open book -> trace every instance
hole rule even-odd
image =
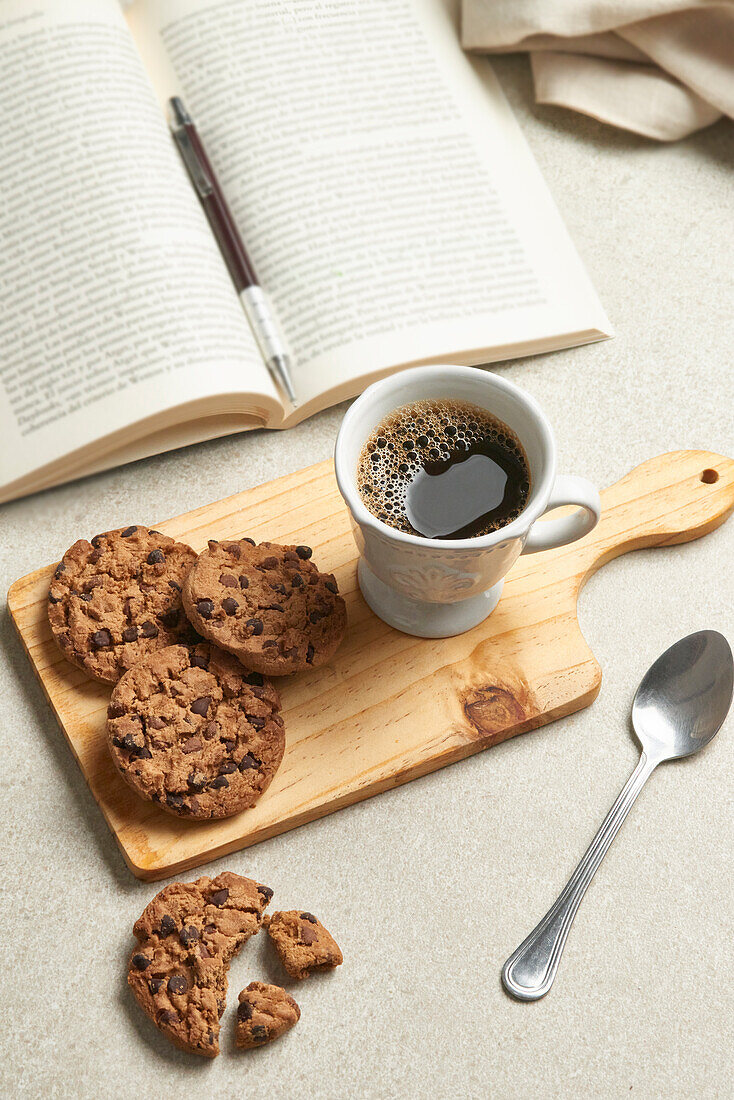
[[[458,44],[455,4],[436,0],[136,0],[124,16],[116,0],[4,0],[0,6],[0,142],[3,195],[0,218],[0,501],[165,449],[256,426],[283,427],[362,390],[367,383],[404,366],[429,362],[481,363],[573,345],[609,336],[609,324],[488,64],[466,57]],[[165,123],[165,102],[180,93],[197,123],[259,277],[272,300],[293,357],[298,409],[290,409],[267,372],[225,265]]]

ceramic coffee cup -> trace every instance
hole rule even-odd
[[[446,637],[465,632],[486,618],[497,606],[506,574],[521,553],[532,553],[573,542],[590,532],[599,520],[601,508],[598,490],[585,478],[556,474],[556,451],[552,429],[536,400],[515,385],[485,370],[452,365],[435,365],[404,370],[369,387],[348,409],[337,436],[335,453],[336,479],[348,508],[360,557],[358,575],[362,594],[373,611],[388,624],[408,634],[424,637]],[[516,519],[496,531],[481,537],[453,540],[424,538],[391,528],[369,512],[357,489],[357,472],[362,446],[386,414],[413,401],[442,398],[470,402],[488,410],[512,429],[521,440],[529,461],[532,482],[526,506]],[[575,512],[537,525],[536,521],[549,510],[565,505],[577,505]]]

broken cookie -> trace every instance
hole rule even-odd
[[[239,995],[239,1002],[236,1023],[236,1043],[239,1048],[250,1049],[260,1046],[277,1039],[291,1029],[300,1019],[300,1010],[294,998],[280,987],[256,981],[251,983]]]
[[[314,972],[331,969],[342,964],[343,958],[341,950],[331,935],[314,915],[308,912],[294,910],[274,913],[267,923],[267,931],[286,971],[292,978],[303,979]]]
[[[174,883],[164,888],[146,907],[132,930],[140,945],[132,952],[129,964],[128,982],[140,1006],[165,1036],[180,1049],[211,1058],[219,1053],[220,1018],[226,1005],[228,964],[246,941],[260,930],[264,909],[273,894],[269,888],[231,872],[223,872],[215,878],[202,877],[192,883]]]

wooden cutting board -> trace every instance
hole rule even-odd
[[[274,782],[256,806],[232,818],[208,824],[180,820],[137,798],[115,771],[105,744],[104,729],[109,690],[66,662],[52,640],[45,610],[53,564],[16,582],[9,591],[9,607],[24,646],[79,765],[134,875],[146,879],[164,878],[292,828],[434,770],[588,705],[598,693],[602,673],[577,624],[576,601],[583,583],[602,563],[633,549],[688,541],[714,530],[734,509],[734,460],[702,451],[681,451],[652,458],[602,493],[603,515],[598,527],[586,538],[566,548],[521,557],[508,576],[499,606],[490,618],[463,636],[442,640],[417,639],[388,628],[366,606],[357,587],[355,544],[329,461],[163,522],[154,517],[120,516],[120,524],[150,519],[156,528],[201,550],[209,537],[226,540],[241,537],[313,545],[316,563],[336,575],[348,606],[349,628],[345,642],[327,667],[280,682],[287,733],[286,755]]]

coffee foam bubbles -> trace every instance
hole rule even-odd
[[[406,493],[417,472],[427,466],[435,473],[435,465],[447,460],[459,450],[469,451],[472,447],[485,441],[497,443],[514,454],[529,468],[524,450],[518,438],[509,427],[485,410],[474,404],[447,399],[430,399],[409,404],[387,415],[373,431],[363,446],[358,465],[357,484],[361,498],[371,513],[391,527],[412,534],[418,534],[406,517]],[[476,534],[486,534],[510,522],[522,511],[522,505],[500,522],[489,526]]]

